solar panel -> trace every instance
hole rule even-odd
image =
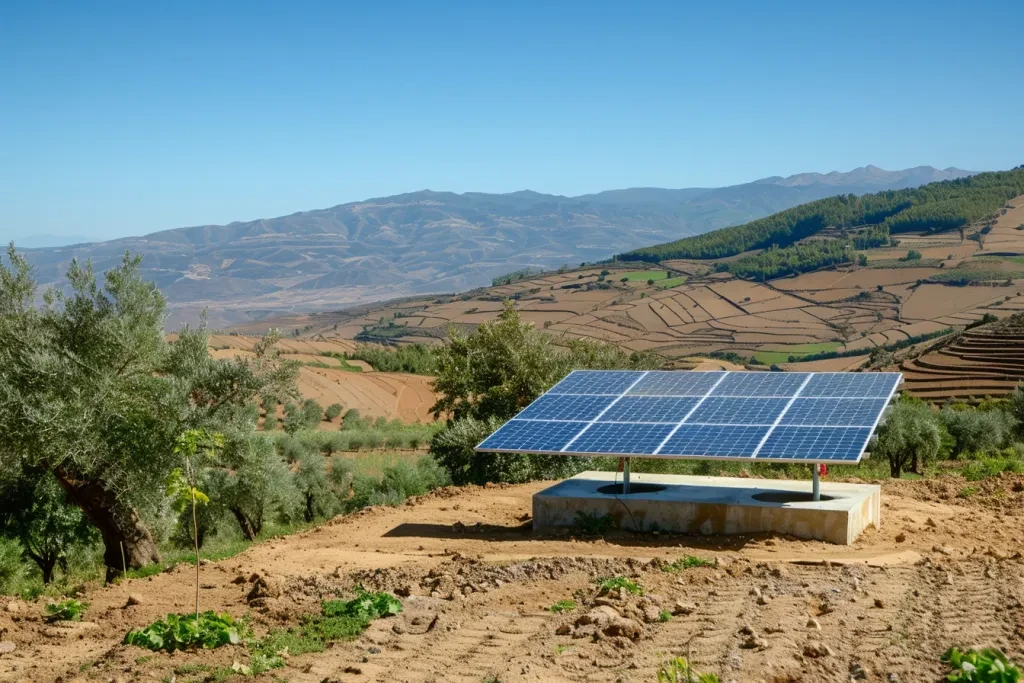
[[[477,446],[478,451],[602,456],[696,458],[798,462],[857,462],[901,379],[900,373],[830,373],[575,371]]]

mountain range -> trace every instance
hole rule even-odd
[[[168,326],[195,319],[206,308],[212,325],[225,326],[283,313],[333,309],[370,301],[416,294],[457,291],[489,284],[492,277],[527,267],[549,268],[609,258],[613,254],[749,221],[806,202],[838,194],[857,194],[910,187],[972,174],[957,168],[938,169],[926,166],[891,172],[869,165],[846,173],[808,173],[719,188],[631,188],[570,197],[523,191],[501,194],[436,192],[428,190],[350,203],[271,219],[181,228],[103,242],[31,249],[26,252],[42,285],[60,283],[71,258],[90,259],[98,272],[110,267],[127,251],[144,254],[143,273],[167,295],[172,314]]]

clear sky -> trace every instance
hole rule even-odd
[[[108,238],[174,227],[268,217],[417,189],[502,192],[526,189],[569,195],[630,186],[717,186],[806,171],[846,170],[871,163],[889,169],[921,165],[989,170],[1024,164],[1024,56],[1020,38],[1024,6],[1019,0],[804,2],[541,2],[494,0],[467,2],[178,2],[8,2],[0,11],[0,239],[40,232]]]

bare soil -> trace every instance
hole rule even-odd
[[[271,540],[230,559],[202,567],[202,608],[250,616],[257,631],[297,623],[302,613],[315,612],[320,599],[349,592],[354,584],[402,594],[405,610],[397,617],[377,621],[356,641],[335,644],[324,652],[289,658],[286,668],[271,673],[290,681],[523,681],[655,681],[657,669],[674,655],[687,655],[700,670],[717,672],[724,681],[938,681],[945,671],[937,659],[948,646],[999,646],[1019,660],[1024,658],[1024,565],[1019,550],[1024,539],[1024,477],[1007,476],[979,483],[968,498],[957,497],[965,483],[957,477],[883,484],[883,525],[847,547],[769,536],[705,537],[616,533],[600,539],[571,533],[534,534],[530,527],[531,496],[546,484],[443,489],[399,508],[374,508],[295,536]],[[43,622],[43,602],[0,601],[0,641],[14,644],[0,650],[0,681],[202,681],[204,674],[186,674],[190,665],[228,666],[248,659],[241,647],[166,656],[119,644],[125,632],[173,612],[189,611],[193,568],[182,566],[153,577],[85,590],[88,622],[65,628]],[[631,577],[643,586],[646,595],[597,594],[595,579],[616,575]],[[667,573],[661,566],[686,554],[711,560],[715,565]],[[580,607],[558,615],[546,609],[564,599],[576,599]],[[248,600],[254,574],[269,588],[263,597]],[[141,604],[126,607],[129,595],[137,596]],[[675,615],[661,622],[661,610]]]

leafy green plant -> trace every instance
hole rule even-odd
[[[658,616],[658,621],[662,623],[666,623],[670,621],[672,617],[672,613],[667,610],[660,610]]]
[[[620,576],[602,579],[598,579],[597,583],[600,589],[600,594],[603,595],[615,590],[623,589],[632,594],[643,595],[643,590],[639,583],[632,579]]]
[[[197,615],[169,614],[166,618],[143,628],[130,631],[124,638],[124,643],[156,651],[162,650],[169,652],[198,648],[212,649],[226,645],[239,645],[248,633],[247,625],[237,621],[227,614],[217,614],[211,610]]]
[[[47,615],[47,619],[51,621],[80,621],[89,604],[73,599],[66,600],[46,605],[45,610]]]
[[[574,518],[573,525],[573,529],[579,533],[586,535],[603,535],[613,528],[614,523],[609,514],[599,515],[582,511],[577,511]]]
[[[665,564],[661,566],[662,571],[670,573],[677,573],[687,569],[701,567],[709,567],[714,565],[713,561],[690,555],[685,555],[670,563]]]
[[[975,487],[968,486],[960,489],[957,494],[957,498],[967,499],[977,493],[978,489]]]
[[[576,602],[572,600],[566,599],[565,600],[561,600],[553,604],[549,609],[550,612],[557,614],[568,611],[575,610],[578,606]]]
[[[223,435],[199,429],[189,429],[179,436],[174,447],[174,454],[183,459],[185,467],[173,469],[167,485],[168,492],[179,514],[190,506],[191,512],[196,563],[195,592],[195,617],[198,624],[200,613],[200,546],[196,506],[200,503],[206,504],[210,502],[207,495],[197,489],[197,480],[202,469],[216,462],[218,452],[224,445]]]
[[[953,683],[1015,683],[1022,680],[1021,670],[1009,660],[999,649],[991,648],[961,651],[954,646],[941,656],[941,661],[950,665],[953,671],[947,676],[947,680]]]
[[[396,615],[402,611],[402,603],[388,592],[369,593],[359,585],[356,589],[356,597],[348,601],[323,601],[322,606],[323,615],[327,617],[352,617],[364,620],[368,622],[378,618],[387,617]]]
[[[676,657],[658,671],[657,677],[658,683],[721,683],[719,678],[716,674],[701,673],[694,671],[684,657]]]

